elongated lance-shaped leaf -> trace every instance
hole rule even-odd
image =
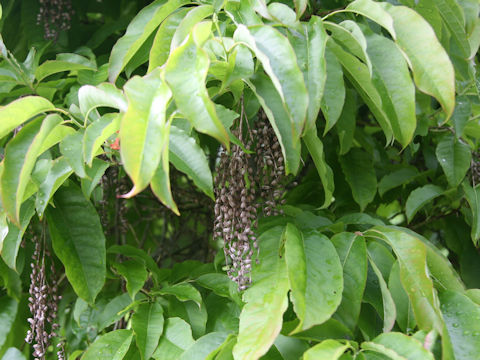
[[[55,207],[48,207],[45,212],[54,251],[64,265],[67,278],[78,296],[88,302],[93,303],[98,293],[104,285],[106,270],[106,260],[105,239],[99,217],[93,205],[84,196],[81,190],[71,182],[68,187],[64,186],[57,191],[54,198]]]
[[[288,306],[287,293],[289,289],[289,283],[287,269],[285,261],[281,255],[281,251],[283,227],[276,227],[265,232],[259,237],[260,251],[260,266],[252,272],[253,284],[244,294],[243,298],[246,303],[243,308],[240,317],[238,341],[233,350],[234,360],[256,360],[266,353],[274,342],[282,327],[283,314]]]
[[[466,144],[457,139],[454,135],[448,134],[441,139],[436,148],[436,156],[446,176],[448,183],[453,187],[458,186],[462,181],[470,167],[472,155],[471,154],[470,147]]]
[[[156,67],[161,66],[166,62],[170,54],[170,50],[172,39],[178,26],[187,13],[191,9],[187,8],[182,8],[172,14],[162,22],[155,36],[149,55],[148,73],[149,72],[153,71]]]
[[[174,50],[171,54],[166,64],[164,77],[171,89],[176,104],[181,113],[186,117],[199,132],[205,133],[215,138],[229,148],[229,140],[227,132],[217,115],[213,101],[210,98],[207,91],[205,82],[209,66],[209,59],[207,54],[201,47],[211,33],[211,22],[204,22],[195,26],[185,43]]]
[[[470,46],[465,27],[465,17],[462,8],[456,0],[435,0],[434,3],[438,10],[445,24],[449,29],[452,36],[452,40],[456,43],[461,52],[461,57],[465,59],[470,56]],[[478,16],[478,10],[476,15]]]
[[[213,13],[213,6],[209,5],[200,5],[189,9],[190,10],[185,16],[179,24],[172,38],[171,42],[170,53],[176,48],[184,41],[191,31],[195,25]]]
[[[142,78],[137,76],[132,78],[125,86],[125,92],[129,103],[128,108],[122,119],[119,136],[121,145],[120,151],[124,167],[133,182],[133,188],[125,197],[132,197],[147,187],[153,177],[160,162],[165,143],[165,132],[168,131],[166,120],[166,110],[171,98],[171,92],[167,85],[160,77],[160,68]]]
[[[274,28],[266,25],[253,27],[249,29],[243,25],[239,25],[234,35],[234,39],[245,44],[253,51],[271,80],[279,94],[286,112],[291,119],[294,133],[294,138],[302,134],[305,126],[309,97],[302,73],[298,65],[295,53],[287,38]]]
[[[382,7],[380,3],[375,1],[369,0],[355,0],[346,7],[345,11],[350,11],[366,17],[372,20],[380,25],[386,29],[395,40],[396,34],[395,30],[392,16]]]
[[[96,70],[96,66],[88,59],[80,55],[76,54],[58,54],[56,60],[47,60],[35,69],[35,77],[39,83],[40,82],[47,77],[54,74],[66,71],[91,70]]]
[[[442,333],[444,324],[440,312],[438,299],[433,287],[433,283],[428,274],[427,261],[427,251],[425,245],[417,238],[405,232],[398,228],[377,226],[363,234],[367,237],[371,237],[385,241],[391,246],[396,255],[399,262],[400,268],[401,281],[410,299],[417,323],[420,329],[428,331],[435,329],[437,332]]]
[[[110,165],[110,163],[99,159],[94,159],[91,167],[86,168],[87,177],[81,180],[81,187],[83,192],[87,199],[90,199],[92,193],[96,187],[100,182],[106,170]]]
[[[396,42],[407,57],[414,76],[415,83],[421,91],[434,97],[439,101],[446,115],[446,121],[452,115],[455,105],[455,78],[454,69],[448,55],[439,42],[431,26],[416,11],[404,6],[396,6],[386,3],[380,3],[384,8],[394,19],[394,26],[397,37]]]
[[[327,37],[323,24],[320,18],[313,15],[307,24],[302,24],[302,32],[292,31],[289,34],[289,39],[297,57],[298,64],[303,74],[307,89],[309,98],[307,113],[307,121],[304,132],[315,125],[324,91],[325,84],[327,77],[326,69],[325,52]]]
[[[272,126],[281,146],[283,156],[285,160],[285,169],[287,174],[291,173],[296,174],[300,165],[300,156],[301,144],[299,140],[299,134],[295,134],[292,130],[292,126],[290,118],[286,112],[281,99],[270,78],[262,74],[258,74],[251,82],[247,82],[257,97]]]
[[[412,360],[434,360],[433,354],[423,347],[422,343],[418,340],[414,338],[401,333],[392,332],[390,333],[384,333],[378,336],[369,342],[365,342],[361,345],[363,349],[372,351],[386,356],[390,359],[401,360],[405,359]]]
[[[26,189],[37,158],[43,142],[53,128],[61,123],[62,119],[57,115],[50,115],[44,118],[40,117],[26,125],[7,145],[5,151],[4,168],[0,179],[3,207],[9,216],[15,224],[20,224],[20,207],[23,201],[24,193]]]
[[[403,147],[407,146],[412,140],[416,127],[415,100],[415,88],[409,72],[408,66],[401,52],[395,44],[391,40],[373,33],[366,36],[368,46],[367,51],[372,64],[373,78],[373,82],[382,99],[382,107],[390,122],[394,136]]]
[[[328,48],[334,53],[344,69],[345,69],[345,73],[373,114],[380,125],[385,135],[388,145],[392,140],[393,132],[388,117],[383,108],[382,100],[370,77],[367,66],[360,62],[356,57],[345,51],[331,38],[327,43]]]
[[[0,138],[2,138],[17,127],[35,116],[48,111],[52,111],[56,108],[52,103],[43,97],[35,96],[27,96],[14,101],[7,105],[0,108]]]
[[[8,296],[2,296],[0,299],[0,346],[3,346],[6,340],[7,340],[7,336],[11,330],[13,324],[17,313],[18,307],[18,301]]]
[[[164,321],[163,310],[161,306],[157,301],[152,303],[146,303],[139,306],[132,317],[132,328],[136,336],[136,340],[137,346],[140,351],[141,358],[149,360],[157,347],[161,334],[162,336]]]
[[[41,154],[43,153],[55,145],[61,142],[65,137],[74,133],[75,133],[75,131],[72,127],[65,125],[60,124],[55,127],[45,139],[39,152]]]
[[[407,220],[410,222],[418,211],[424,206],[431,201],[444,193],[443,189],[438,186],[432,184],[428,184],[424,186],[417,188],[411,192],[406,202],[405,208],[406,210]]]
[[[342,67],[333,52],[328,47],[325,49],[326,71],[326,79],[324,92],[321,101],[321,110],[326,121],[324,135],[335,125],[341,114],[345,103],[346,93]]]
[[[169,147],[169,158],[171,163],[180,171],[188,175],[199,188],[207,195],[213,199],[213,182],[211,173],[206,156],[201,148],[192,137],[188,136],[186,132],[175,126],[170,126]]]
[[[341,343],[335,340],[327,339],[329,340],[325,340],[306,351],[303,356],[303,360],[309,360],[324,359],[335,360],[339,359],[342,355],[350,346],[346,344]]]
[[[318,137],[316,128],[310,128],[306,133],[303,139],[313,160],[320,178],[322,182],[325,198],[324,203],[321,208],[326,208],[332,203],[333,199],[333,194],[335,187],[333,172],[329,165],[326,162],[324,153],[323,149],[323,145],[322,141]]]
[[[123,112],[127,111],[127,102],[122,91],[116,88],[113,84],[104,83],[97,86],[86,85],[80,88],[78,94],[80,110],[86,121],[87,121],[90,112],[99,107],[108,107],[117,109]]]
[[[164,19],[180,7],[188,3],[186,0],[170,0],[166,2],[162,0],[158,0],[142,9],[130,23],[124,36],[120,38],[114,46],[110,55],[109,66],[109,81],[114,83],[121,72],[137,52],[143,44],[161,23]]]
[[[480,237],[480,190],[478,185],[473,188],[466,179],[462,184],[462,187],[464,191],[466,199],[470,207],[472,215],[471,226],[471,237],[474,244],[477,245],[479,241]]]
[[[88,166],[92,166],[93,160],[97,152],[108,138],[120,129],[120,126],[122,115],[113,113],[107,113],[87,127],[84,134],[83,143],[83,157]]]

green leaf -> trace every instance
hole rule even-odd
[[[335,340],[326,340],[314,346],[304,353],[303,360],[327,359],[331,360],[335,360],[339,359],[342,355],[349,347],[349,345],[343,344]]]
[[[450,31],[453,40],[457,45],[457,46],[460,51],[460,56],[465,59],[470,58],[470,46],[465,28],[465,17],[462,8],[458,2],[454,0],[436,0],[434,3],[438,10],[445,24]],[[477,14],[478,16],[478,9]]]
[[[405,53],[409,60],[409,64],[412,70],[417,87],[424,93],[431,95],[437,99],[441,105],[446,115],[446,120],[452,115],[455,105],[455,79],[453,67],[447,54],[437,39],[435,33],[431,27],[418,13],[413,10],[403,6],[396,6],[386,3],[380,3],[387,12],[391,15],[394,20],[394,26],[397,37],[396,41],[401,50]]]
[[[298,266],[298,272],[293,271],[294,261],[289,271],[290,283],[297,282],[300,284],[305,283],[305,290],[292,286],[292,295],[298,305],[294,308],[300,320],[300,322],[294,332],[295,333],[306,330],[316,325],[320,324],[328,320],[338,307],[342,299],[343,283],[342,267],[339,259],[334,247],[328,238],[316,232],[309,232],[304,234],[303,238],[298,236],[289,236],[288,226],[285,234],[286,240],[286,259],[287,261],[296,255],[288,256],[288,242],[293,241],[297,250],[293,255],[303,249],[305,260],[304,267],[306,271],[302,272],[302,266]],[[302,262],[301,258],[295,260]]]
[[[148,273],[145,267],[145,263],[143,261],[136,259],[131,259],[118,263],[114,263],[113,266],[117,271],[121,275],[126,279],[126,284],[127,290],[132,300],[134,300],[136,295],[143,287],[148,276]]]
[[[321,109],[326,121],[325,133],[335,125],[341,114],[344,106],[346,92],[345,87],[342,68],[334,53],[328,46],[325,50],[326,70],[326,79],[323,97],[321,99]]]
[[[106,262],[105,239],[98,215],[92,204],[86,199],[81,191],[77,186],[71,184],[67,187],[63,186],[57,191],[54,198],[55,208],[51,207],[47,208],[46,216],[52,242],[55,253],[63,263],[68,280],[79,297],[90,303],[94,302],[96,296],[103,286],[106,272]]]
[[[3,244],[0,249],[0,253],[2,258],[7,266],[11,269],[18,271],[16,266],[17,262],[17,257],[21,242],[24,234],[35,212],[35,209],[33,201],[29,200],[22,204],[20,212],[20,227],[18,227],[14,224],[7,220],[8,228],[8,232],[3,240]]]
[[[164,65],[170,55],[171,43],[178,26],[189,10],[190,12],[190,8],[181,8],[166,18],[160,26],[155,36],[150,52],[149,59],[148,72],[150,72],[157,67]]]
[[[464,181],[462,185],[466,198],[471,210],[472,215],[471,226],[471,237],[475,245],[477,245],[480,238],[480,196],[478,186],[472,188],[468,182]]]
[[[179,360],[199,360],[212,359],[208,356],[213,352],[228,338],[228,334],[224,332],[212,332],[201,337],[184,352],[179,358]]]
[[[364,233],[366,237],[371,237],[385,241],[391,246],[396,255],[400,265],[400,274],[402,284],[410,299],[417,323],[419,328],[428,331],[434,329],[441,334],[443,326],[437,299],[436,294],[433,289],[433,284],[427,272],[427,266],[426,257],[427,253],[425,245],[417,238],[398,229],[378,226]]]
[[[163,313],[163,309],[159,303],[154,302],[152,303],[148,303],[140,304],[132,317],[132,326],[136,339],[136,343],[141,355],[141,359],[150,359],[157,347],[160,338],[163,332],[164,320]]]
[[[436,150],[436,155],[439,162],[442,167],[450,186],[457,187],[462,181],[470,167],[471,157],[471,152],[469,146],[457,139],[452,133],[448,135],[444,136],[438,144]]]
[[[19,350],[16,348],[12,347],[8,349],[7,350],[4,355],[3,354],[2,360],[26,360],[26,359],[23,353]]]
[[[341,166],[346,180],[350,186],[355,201],[359,204],[362,212],[368,204],[374,199],[377,188],[377,181],[372,159],[370,155],[363,150],[358,148],[352,148],[349,153],[341,157],[340,160]]]
[[[95,121],[86,128],[83,140],[83,157],[88,166],[92,166],[93,160],[97,152],[108,138],[120,129],[121,115],[109,113],[104,115],[99,119]]]
[[[18,302],[12,298],[3,295],[0,299],[0,347],[2,347],[5,342],[13,324],[15,319],[18,307]]]
[[[170,286],[164,287],[156,292],[161,295],[173,295],[179,300],[183,302],[188,301],[192,301],[196,303],[200,309],[202,305],[202,297],[199,291],[192,285],[188,283],[181,283]]]
[[[155,173],[151,181],[151,188],[156,197],[166,206],[178,215],[180,214],[171,193],[169,173],[169,162],[168,139],[168,133],[165,131],[167,138],[163,140],[166,142],[166,148],[163,153],[161,162],[157,168]]]
[[[36,68],[35,73],[35,77],[39,83],[44,79],[49,76],[58,73],[66,71],[91,70],[96,70],[96,66],[88,59],[80,55],[76,54],[57,54],[57,60],[50,60],[46,61]]]
[[[160,162],[164,150],[167,127],[166,110],[171,98],[171,93],[167,85],[160,77],[160,70],[156,70],[143,78],[136,76],[127,82],[124,89],[127,97],[129,106],[122,119],[119,136],[121,144],[120,151],[124,167],[133,182],[133,189],[124,197],[131,197],[137,194],[147,187],[153,177]]]
[[[40,154],[40,150],[43,142],[51,130],[61,122],[61,118],[56,115],[51,115],[43,119],[39,118],[27,124],[22,129],[7,145],[5,151],[4,168],[0,180],[3,207],[11,219],[18,224],[20,221],[20,207],[23,201],[24,195],[26,189],[37,158]]]
[[[255,54],[257,58],[262,64],[265,71],[268,75],[279,95],[285,111],[291,120],[293,128],[292,130],[294,139],[301,135],[304,130],[309,100],[309,97],[302,73],[298,65],[295,53],[287,38],[277,30],[270,26],[264,25],[256,26],[249,29],[243,25],[239,25],[234,34],[234,39],[247,45]]]
[[[142,9],[130,23],[125,34],[116,43],[111,51],[109,63],[109,81],[114,82],[125,67],[153,32],[154,32],[164,19],[180,7],[188,3],[188,1],[182,0],[172,0],[166,1],[157,0]]]
[[[132,330],[121,329],[109,332],[97,338],[93,344],[89,346],[87,350],[81,358],[81,360],[96,360],[100,358],[105,359],[122,360],[128,351],[133,335]]]
[[[72,134],[67,136],[61,141],[60,146],[60,151],[68,163],[77,175],[81,178],[86,178],[87,176],[85,169],[82,149],[83,145],[84,133],[82,129]]]
[[[366,17],[372,20],[380,25],[386,29],[395,40],[396,36],[394,26],[394,22],[392,16],[386,11],[382,7],[381,3],[370,0],[357,0],[352,2],[347,6],[345,10],[353,12]]]
[[[14,101],[3,107],[0,107],[0,137],[1,139],[17,127],[32,118],[42,113],[55,110],[55,106],[43,97],[35,96],[27,96]]]
[[[87,199],[89,199],[96,186],[98,185],[102,178],[105,173],[106,169],[110,166],[110,163],[99,159],[94,159],[91,167],[87,167],[86,170],[87,178],[81,180],[81,187],[82,191]]]
[[[394,301],[397,314],[396,320],[398,325],[403,332],[410,331],[407,329],[413,329],[416,325],[412,307],[407,294],[405,291],[401,282],[399,262],[397,260],[392,267],[388,281],[388,287]]]
[[[418,211],[424,206],[431,201],[437,197],[443,194],[443,189],[435,185],[429,184],[422,187],[418,188],[411,192],[406,202],[405,208],[408,221],[410,222]]]
[[[325,197],[324,203],[321,208],[325,208],[329,206],[333,201],[333,194],[335,187],[333,172],[329,165],[326,163],[323,148],[323,144],[316,134],[316,128],[312,128],[308,130],[303,138],[306,145],[315,165],[323,186]]]
[[[331,240],[336,249],[341,263],[343,267],[343,273],[344,285],[342,295],[342,300],[336,312],[336,316],[353,331],[356,326],[360,312],[362,300],[365,288],[367,276],[367,255],[366,246],[364,238],[353,233],[347,233],[345,232],[334,235]]]
[[[418,176],[418,170],[413,167],[402,168],[394,171],[384,176],[380,181],[378,185],[378,191],[381,197],[388,191],[401,185],[407,184]]]
[[[420,342],[414,338],[401,333],[392,332],[382,334],[373,339],[371,342],[366,342],[362,343],[362,349],[373,351],[385,355],[394,360],[401,360],[405,359],[414,360],[434,360],[433,354],[426,350]]]
[[[115,297],[106,304],[102,311],[98,316],[96,320],[98,331],[102,330],[109,326],[123,317],[123,315],[119,313],[127,307],[131,305],[132,301],[128,293],[124,293]]]
[[[78,92],[79,107],[83,116],[84,116],[87,120],[91,111],[99,107],[108,107],[117,109],[123,112],[127,111],[127,102],[122,91],[116,88],[113,84],[108,83],[104,83],[97,86],[86,85],[81,87]]]
[[[325,52],[327,37],[322,20],[316,16],[312,16],[307,24],[303,24],[301,28],[303,32],[291,31],[289,34],[289,38],[295,52],[299,66],[303,74],[305,81],[309,98],[307,113],[306,131],[315,125],[320,108],[321,100],[323,96],[327,73],[325,56]]]
[[[394,42],[382,36],[372,33],[366,37],[368,46],[367,51],[372,63],[373,73],[373,83],[377,89],[382,99],[382,105],[384,110],[387,115],[393,131],[394,136],[399,142],[404,147],[410,143],[413,137],[416,127],[415,100],[415,88],[410,76],[408,66],[403,55]]]
[[[396,309],[394,301],[381,272],[375,263],[369,255],[370,264],[378,280],[380,286],[382,298],[383,310],[383,317],[384,323],[383,328],[383,332],[387,332],[391,331],[395,323],[396,317]]]
[[[480,343],[477,338],[480,334],[480,324],[478,320],[480,317],[480,307],[466,296],[458,292],[452,291],[445,291],[439,295],[441,303],[441,308],[455,356],[455,359],[462,360],[473,359],[480,352]]]
[[[57,125],[49,134],[43,142],[42,146],[39,152],[41,154],[43,153],[55,145],[61,142],[65,137],[74,133],[75,133],[75,130],[71,127],[64,125]]]
[[[44,211],[53,195],[57,190],[66,180],[73,172],[73,170],[64,157],[61,157],[56,159],[52,162],[52,166],[43,182],[39,186],[35,202],[35,206],[38,216],[42,219]]]
[[[345,103],[343,107],[341,114],[336,123],[336,128],[339,139],[340,146],[340,150],[339,154],[343,155],[349,152],[353,145],[355,132],[356,122],[357,100],[356,92],[352,89],[348,89],[346,92]]]
[[[200,23],[194,28],[186,41],[172,52],[165,66],[165,79],[170,87],[176,104],[179,110],[192,124],[197,131],[213,136],[227,147],[229,142],[228,135],[216,112],[214,104],[208,94],[205,84],[209,66],[209,59],[207,54],[201,47],[201,46],[210,32],[211,23]]]
[[[285,168],[287,174],[291,173],[296,174],[300,165],[300,151],[301,145],[299,139],[300,134],[292,133],[292,124],[289,116],[283,106],[282,101],[271,80],[266,75],[257,75],[251,82],[247,82],[249,86],[254,92],[258,99],[273,128],[281,146],[283,156],[285,160]]]
[[[238,340],[233,350],[234,359],[251,360],[257,359],[266,353],[281,330],[283,314],[288,306],[287,293],[289,289],[289,280],[285,260],[279,255],[283,228],[277,227],[264,232],[259,238],[260,250],[260,265],[252,272],[253,284],[244,294],[245,304],[241,313]]]
[[[385,135],[388,144],[392,139],[392,129],[387,115],[384,110],[381,97],[378,91],[375,87],[369,73],[367,66],[360,62],[356,57],[345,51],[331,38],[327,43],[327,47],[333,52],[344,69],[347,77],[358,92],[373,114],[380,125]]]
[[[189,324],[180,318],[173,317],[165,320],[165,331],[160,339],[158,347],[152,357],[159,360],[177,360],[184,351],[192,345],[194,344],[194,340],[192,336],[192,331]]]
[[[191,7],[190,9],[179,24],[173,36],[171,41],[170,52],[179,46],[184,41],[196,24],[197,24],[205,18],[213,14],[213,7],[210,5],[200,5],[195,7]]]
[[[180,171],[186,174],[192,179],[196,186],[213,199],[213,185],[212,176],[207,159],[203,151],[193,138],[189,136],[185,131],[175,126],[171,126],[170,130],[169,145],[169,158],[172,164]]]

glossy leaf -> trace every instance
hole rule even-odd
[[[462,8],[458,2],[453,0],[438,0],[434,2],[434,3],[443,19],[445,24],[450,31],[453,40],[457,45],[460,50],[461,57],[466,58],[470,57],[470,45],[468,41],[467,34],[465,28],[465,17]]]
[[[463,191],[464,189],[465,196],[470,207],[472,215],[471,226],[471,237],[474,243],[474,244],[478,244],[480,237],[480,189],[478,189],[478,186],[472,188],[469,183],[465,181],[462,185]]]
[[[56,60],[47,60],[35,69],[35,77],[39,83],[48,76],[65,71],[92,70],[96,70],[96,66],[87,59],[80,55],[76,54],[58,54]]]
[[[382,105],[391,125],[394,136],[403,147],[407,146],[412,140],[416,127],[415,100],[415,88],[411,79],[408,67],[403,55],[396,45],[391,41],[382,36],[374,34],[371,34],[366,37],[368,47],[367,51],[372,64],[373,72],[373,83],[378,91],[382,99]]]
[[[10,218],[18,224],[20,221],[20,207],[23,201],[24,195],[26,189],[37,158],[43,142],[53,128],[61,122],[61,118],[55,115],[44,118],[39,118],[24,126],[20,132],[9,142],[5,150],[4,168],[0,180],[3,206]]]
[[[121,329],[109,332],[99,337],[93,344],[89,346],[87,350],[81,358],[83,360],[95,360],[101,358],[116,360],[122,360],[127,352],[131,343],[133,335],[132,330]]]
[[[412,307],[410,301],[406,292],[401,282],[400,271],[400,267],[398,262],[396,261],[392,267],[388,281],[388,287],[395,303],[395,307],[397,311],[396,321],[398,325],[403,332],[407,332],[407,329],[412,329],[416,326]]]
[[[0,138],[2,138],[17,127],[32,118],[42,113],[55,110],[55,106],[49,101],[44,98],[37,96],[27,96],[12,102],[5,106],[0,108]]]
[[[443,194],[443,189],[435,185],[429,184],[422,187],[418,188],[411,192],[407,200],[405,208],[408,221],[410,222],[418,211],[428,203],[437,197]]]
[[[376,176],[371,157],[363,150],[356,148],[352,148],[349,153],[341,157],[340,161],[346,180],[349,184],[355,201],[360,205],[362,211],[374,198],[376,193],[377,183]],[[362,177],[357,175],[362,174]]]
[[[169,153],[167,148],[163,153],[161,161],[155,172],[155,173],[151,181],[151,188],[156,197],[166,206],[176,214],[179,215],[179,211],[175,202],[172,195],[171,191],[169,173]],[[165,141],[169,141],[166,138]]]
[[[191,7],[189,11],[185,15],[181,21],[176,29],[171,41],[170,52],[172,52],[176,48],[184,41],[196,24],[197,24],[205,18],[213,14],[213,7],[210,5],[200,5],[195,7]]]
[[[122,310],[123,310],[132,303],[132,301],[128,293],[124,293],[117,296],[110,300],[105,306],[102,311],[98,316],[96,320],[98,330],[100,331],[109,326],[123,317]]]
[[[171,126],[170,130],[169,145],[169,159],[176,168],[186,174],[192,179],[196,186],[200,188],[204,193],[213,199],[213,183],[212,176],[206,156],[201,148],[192,137],[188,136],[186,132],[175,126]]]
[[[393,6],[387,3],[380,3],[383,7],[391,16],[394,20],[394,27],[396,34],[396,42],[409,59],[409,64],[412,70],[415,82],[417,86],[421,91],[434,97],[439,101],[446,115],[447,120],[452,114],[455,106],[455,96],[454,69],[447,54],[438,41],[433,30],[430,26],[418,13],[413,10],[403,6]]]
[[[466,296],[458,292],[452,291],[445,291],[439,295],[441,303],[441,308],[448,334],[454,350],[455,359],[462,360],[473,359],[480,350],[480,344],[477,338],[480,336],[480,323],[477,321],[480,316],[480,307],[472,301]]]
[[[339,359],[344,352],[350,347],[335,340],[326,340],[314,346],[304,353],[303,360],[327,359],[331,360],[335,360]]]
[[[127,290],[132,300],[134,300],[136,295],[143,287],[148,276],[148,273],[146,269],[143,261],[136,259],[130,259],[119,263],[114,263],[113,266],[119,274],[123,276],[126,280],[126,284]]]
[[[78,131],[65,137],[60,144],[60,151],[68,163],[74,171],[79,177],[83,178],[87,177],[84,164],[83,153],[82,149],[83,145],[84,134],[82,130]]]
[[[92,303],[105,282],[106,263],[105,239],[99,218],[94,207],[84,196],[80,189],[71,183],[68,187],[61,187],[54,196],[55,208],[49,207],[46,212],[47,221],[55,253],[63,263],[68,280],[79,297],[88,302]]]
[[[300,149],[301,145],[299,139],[299,134],[292,133],[292,125],[289,117],[282,104],[282,100],[271,81],[268,77],[259,75],[249,84],[250,88],[254,91],[263,109],[273,128],[281,146],[283,156],[285,160],[285,168],[287,174],[291,173],[294,174],[297,172],[300,165]]]
[[[372,20],[380,25],[386,29],[395,40],[396,34],[394,27],[393,19],[391,15],[386,11],[382,8],[381,3],[370,0],[355,0],[349,4],[346,8],[347,11],[351,11],[368,18]]]
[[[434,360],[433,354],[424,348],[418,340],[403,334],[394,332],[390,333],[381,334],[370,342],[364,342],[361,347],[366,350],[370,350],[387,356],[392,359],[396,359],[401,360],[401,359],[418,360]]]
[[[336,123],[336,128],[339,139],[340,146],[340,150],[339,154],[343,155],[349,152],[353,145],[355,132],[356,123],[356,119],[357,101],[355,92],[350,88],[346,93],[345,102],[341,114]]]
[[[158,291],[159,294],[164,295],[171,295],[175,296],[178,300],[183,301],[192,301],[196,303],[199,308],[202,306],[202,297],[199,291],[195,287],[188,283],[180,283],[170,286],[164,287]]]
[[[133,189],[124,197],[131,197],[137,194],[147,187],[154,175],[156,170],[160,163],[165,144],[165,132],[168,132],[167,126],[166,111],[171,97],[171,93],[166,83],[161,80],[159,69],[142,78],[134,76],[125,86],[125,91],[128,101],[128,109],[122,118],[119,136],[121,144],[120,151],[124,167],[133,183]]]
[[[382,197],[386,192],[399,186],[407,184],[413,180],[418,174],[418,170],[413,167],[405,167],[407,168],[402,168],[385,175],[380,181],[378,185],[378,192]]]
[[[170,87],[174,99],[179,110],[192,124],[196,130],[212,136],[228,147],[228,135],[216,112],[214,104],[208,94],[205,83],[206,78],[209,66],[209,58],[205,51],[200,47],[206,39],[211,23],[203,23],[196,26],[186,41],[172,52],[165,66],[165,79]],[[196,69],[192,73],[191,69]]]
[[[81,180],[81,185],[82,191],[87,199],[89,199],[92,193],[96,187],[100,182],[106,171],[111,164],[107,162],[99,159],[94,159],[91,167],[87,167],[86,170],[87,178]]]
[[[257,359],[266,353],[281,330],[283,314],[287,308],[288,304],[287,293],[289,289],[289,280],[285,260],[279,256],[283,228],[278,227],[267,231],[259,237],[261,264],[257,272],[259,277],[248,290],[244,294],[245,304],[241,313],[238,340],[233,350],[233,355],[236,360],[249,360]],[[268,269],[268,271],[261,271],[261,269]]]
[[[316,133],[316,128],[311,128],[313,129],[309,129],[303,138],[305,143],[314,162],[317,169],[318,174],[322,182],[325,198],[322,208],[326,208],[332,203],[333,199],[333,194],[335,187],[333,172],[329,165],[326,162],[324,153],[323,148],[323,143],[318,137]]]
[[[302,73],[297,63],[296,56],[291,45],[286,38],[280,32],[269,26],[260,26],[249,29],[243,25],[239,25],[234,35],[234,39],[247,45],[255,54],[257,58],[262,64],[265,71],[269,76],[273,84],[279,95],[285,111],[291,119],[293,128],[292,131],[294,138],[302,134],[305,126],[309,97]]]
[[[134,332],[137,346],[140,351],[141,357],[143,359],[150,359],[157,347],[160,338],[163,332],[164,319],[163,314],[163,310],[160,304],[156,302],[146,303],[139,305],[132,317],[132,328]]]
[[[227,338],[228,334],[224,332],[212,332],[201,337],[184,352],[179,358],[179,360],[197,360],[212,359],[211,355]]]
[[[471,152],[469,146],[459,140],[453,135],[445,135],[438,144],[436,150],[436,155],[439,162],[442,167],[450,186],[455,187],[459,185],[462,181],[470,167],[471,157]]]
[[[2,360],[26,360],[26,359],[23,353],[19,350],[16,348],[12,347],[8,349],[7,350],[4,355],[3,354]]]
[[[0,299],[0,346],[3,346],[14,322],[18,307],[18,302],[12,298],[8,296],[2,296]]]
[[[333,127],[341,115],[345,100],[346,94],[342,68],[334,53],[327,47],[325,50],[326,70],[326,78],[324,94],[321,100],[321,109],[326,121],[326,125],[325,132],[326,132]]]
[[[83,157],[85,162],[88,166],[92,166],[93,160],[97,152],[108,138],[120,129],[121,116],[109,113],[104,115],[99,119],[88,126],[85,131],[83,141]]]
[[[74,133],[75,131],[73,128],[65,125],[57,125],[56,127],[52,129],[52,130],[43,142],[41,148],[39,152],[41,154],[43,153],[54,146],[62,141],[65,137]]]
[[[160,340],[159,345],[152,358],[166,360],[177,360],[182,353],[194,343],[194,340],[192,336],[192,331],[189,324],[179,318],[174,317],[165,320],[165,330]]]
[[[342,295],[342,300],[335,314],[339,319],[351,329],[355,329],[360,312],[363,295],[365,288],[367,276],[367,255],[366,246],[364,238],[353,233],[347,233],[345,232],[334,235],[331,240],[336,249],[343,268],[343,275],[344,283]]]
[[[114,82],[130,60],[131,60],[143,44],[164,19],[178,8],[188,3],[188,1],[182,0],[170,0],[166,2],[157,0],[149,5],[142,9],[130,23],[124,36],[120,38],[114,46],[110,55],[109,66],[109,81]]]
[[[108,83],[104,83],[95,87],[90,85],[86,85],[80,88],[78,93],[79,105],[83,116],[87,119],[91,111],[99,107],[108,107],[117,109],[123,112],[127,110],[127,102],[122,91],[117,89],[114,85]]]

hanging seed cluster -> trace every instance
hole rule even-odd
[[[248,129],[245,143],[243,139],[242,123],[232,132],[244,143],[245,153],[240,146],[233,144],[229,155],[222,147],[220,155],[220,160],[215,179],[215,191],[216,199],[215,206],[214,239],[223,239],[225,256],[229,265],[227,273],[230,278],[238,284],[239,290],[245,290],[251,282],[250,271],[254,252],[258,252],[259,247],[255,232],[259,214],[266,216],[279,214],[277,207],[282,200],[284,193],[284,161],[278,141],[273,130],[263,113],[254,130]]]
[[[471,179],[472,183],[474,186],[480,184],[480,151],[477,151],[472,153],[472,158],[470,170]]]
[[[46,259],[50,258],[50,253],[45,247],[44,240],[34,236],[33,239],[35,246],[31,265],[32,271],[30,276],[29,303],[29,307],[32,317],[28,319],[30,326],[25,339],[26,343],[33,343],[33,356],[35,360],[42,360],[46,358],[47,349],[51,342],[52,338],[57,337],[56,331],[59,327],[57,320],[58,303],[61,298],[58,294],[57,278],[53,262],[51,262],[50,269],[51,274],[47,277],[46,267]],[[59,360],[65,360],[65,355],[62,341],[58,345],[57,356]]]
[[[70,23],[74,12],[70,0],[39,0],[40,4],[39,12],[37,15],[37,25],[43,24],[44,28],[44,35],[46,40],[50,40],[57,41],[60,31],[66,31],[70,29]]]

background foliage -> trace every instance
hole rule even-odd
[[[480,31],[478,0],[322,1],[133,1],[100,0],[72,1],[2,0],[0,63],[0,191],[2,203],[0,221],[0,359],[56,358],[58,343],[61,356],[71,359],[283,359],[475,359],[480,351],[480,253],[480,171],[477,152],[480,135],[479,79],[477,71]],[[222,238],[212,237],[216,171],[222,152],[247,145],[243,138],[265,115],[276,135],[285,165],[284,192],[280,215],[260,216],[255,231],[260,250],[253,253],[250,288],[241,292],[225,273],[234,266],[224,253]],[[40,351],[23,341],[27,335],[46,347]],[[263,153],[256,154],[266,170],[271,166]]]

